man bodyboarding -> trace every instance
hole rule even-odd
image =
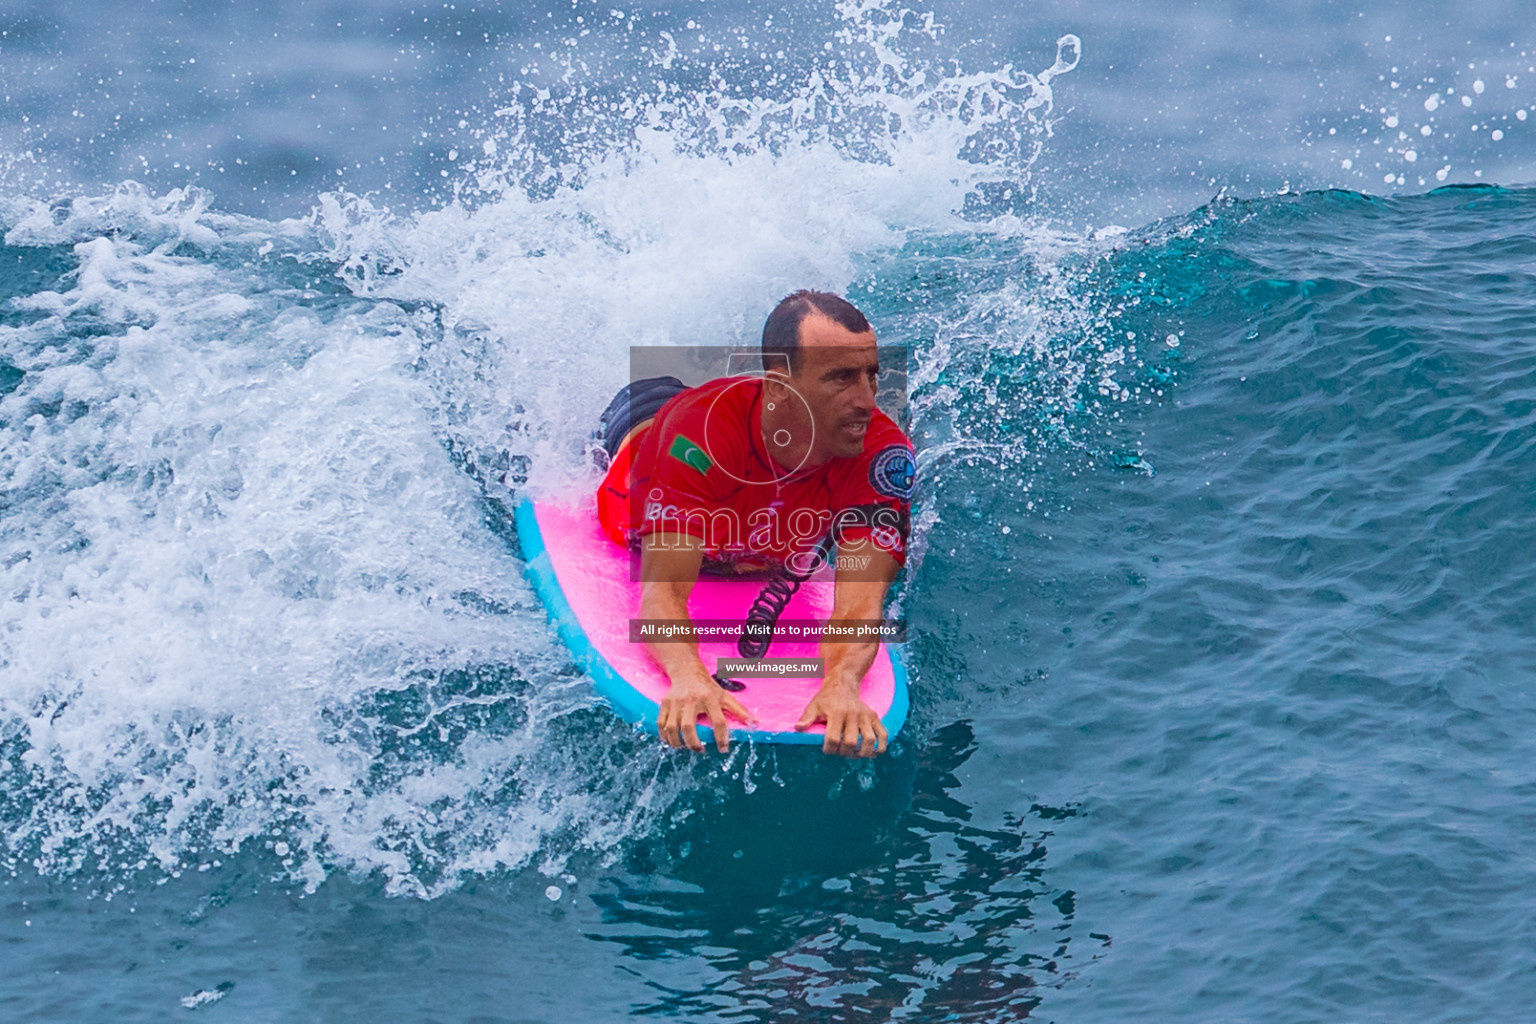
[[[781,300],[763,328],[763,377],[727,377],[688,389],[676,377],[634,381],[617,395],[602,419],[604,447],[612,459],[597,496],[602,530],[615,542],[639,547],[642,620],[688,620],[687,600],[702,569],[732,573],[778,564],[802,572],[816,543],[830,534],[839,552],[832,621],[879,621],[887,589],[903,562],[914,465],[909,439],[876,405],[879,355],[873,330],[858,309],[831,293],[802,291]],[[886,731],[878,716],[859,696],[860,683],[874,659],[879,641],[822,643],[826,674],[795,728],[826,722],[825,752],[871,757],[886,748]],[[657,714],[658,733],[671,746],[702,750],[695,723],[706,716],[722,752],[728,745],[727,715],[750,724],[751,712],[717,684],[692,643],[652,642],[647,647],[672,683]]]

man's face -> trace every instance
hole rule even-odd
[[[824,315],[812,314],[802,321],[799,330],[800,349],[796,368],[787,382],[809,405],[815,433],[810,459],[814,464],[827,458],[858,456],[863,450],[865,435],[876,406],[879,365],[875,333],[855,334]]]

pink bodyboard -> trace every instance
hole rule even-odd
[[[554,503],[523,501],[516,510],[515,521],[530,578],[563,641],[621,717],[654,730],[658,706],[670,683],[642,642],[631,642],[631,620],[638,616],[641,585],[632,579],[630,554],[603,535],[594,511]],[[732,736],[782,743],[822,743],[822,725],[801,733],[793,728],[821,684],[815,677],[737,678],[746,688],[734,694],[759,720],[750,728],[731,719]],[[908,704],[906,674],[892,647],[883,642],[861,688],[862,699],[878,712],[893,738],[906,719]],[[764,580],[725,580],[704,575],[690,593],[689,612],[693,621],[743,621],[763,586]],[[810,620],[824,622],[831,616],[833,585],[830,579],[813,578],[802,585],[782,613],[781,621]],[[768,658],[817,658],[819,641],[778,638],[766,653]],[[698,651],[707,669],[714,672],[719,658],[739,658],[735,641],[700,641]]]

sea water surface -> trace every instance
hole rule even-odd
[[[0,1010],[5,1021],[593,1021],[635,1016],[701,1021],[1524,1021],[1535,989],[1536,827],[1536,159],[1536,36],[1519,6],[1171,5],[812,4],[267,3],[234,7],[11,3],[0,10]],[[909,401],[919,460],[913,557],[895,597],[909,624],[913,717],[887,756],[858,764],[762,745],[685,757],[616,721],[558,643],[524,577],[509,511],[520,497],[591,486],[591,428],[639,344],[751,344],[774,300],[805,285],[844,291],[910,356]]]

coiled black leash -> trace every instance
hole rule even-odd
[[[809,567],[804,572],[795,572],[787,561],[762,590],[749,609],[738,644],[738,652],[743,658],[758,659],[764,656],[772,643],[774,627],[789,602],[802,584],[818,571],[830,555],[833,539],[829,532],[812,551]]]
[[[829,531],[812,550],[810,566],[803,572],[795,572],[786,561],[762,590],[749,609],[738,644],[738,652],[741,657],[755,660],[764,657],[772,642],[774,628],[787,605],[802,584],[818,571],[829,560],[834,544],[834,532]],[[736,693],[745,688],[745,683],[715,674],[713,678],[724,689]],[[883,506],[877,505],[858,506],[853,509],[871,515]],[[907,515],[903,510],[899,523],[903,537],[908,528]]]
[[[752,604],[747,614],[737,646],[741,657],[755,660],[764,657],[772,642],[774,627],[789,602],[802,584],[818,571],[829,557],[833,546],[832,534],[828,533],[812,551],[810,567],[803,572],[795,572],[787,563],[779,567]],[[716,683],[728,692],[740,692],[746,685],[738,680],[724,677],[717,673],[712,676]]]

